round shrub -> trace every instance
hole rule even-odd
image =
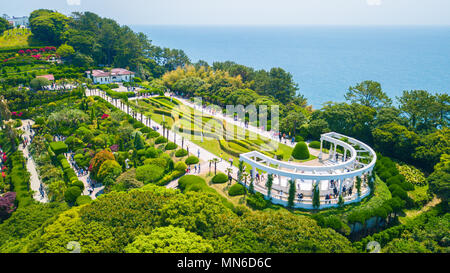
[[[160,136],[160,134],[156,131],[153,130],[149,132],[147,136],[149,138],[156,138]]]
[[[177,162],[174,167],[174,168],[176,171],[180,171],[185,172],[187,168],[187,166],[184,162],[180,161],[181,162]]]
[[[185,162],[187,165],[191,165],[199,163],[199,159],[195,156],[189,156],[185,161]]]
[[[160,136],[155,140],[155,144],[159,144],[166,143],[168,142],[167,138],[163,137],[164,136]]]
[[[211,181],[213,182],[211,183],[217,184],[226,183],[228,180],[228,176],[226,174],[222,173],[219,173],[213,177]]]
[[[316,149],[320,149],[320,142],[318,141],[313,141],[309,143],[309,147],[312,148]]]
[[[164,173],[164,169],[160,166],[152,164],[138,167],[136,170],[136,178],[137,180],[142,182],[145,184],[152,183],[157,181],[162,177]]]
[[[80,188],[82,192],[83,191],[84,191],[85,186],[84,185],[82,181],[78,180],[77,180],[71,184],[71,186],[75,186]]]
[[[305,141],[304,140],[304,138],[302,136],[298,135],[296,135],[295,138],[295,142]]]
[[[192,175],[186,175],[180,178],[178,183],[180,190],[184,192],[187,191],[197,191],[195,192],[202,191],[207,191],[210,189],[206,184],[205,180],[202,178],[198,176]]]
[[[145,134],[150,133],[151,129],[147,127],[144,127],[140,129],[141,133]]]
[[[65,193],[64,197],[66,202],[73,204],[76,200],[81,194],[82,192],[80,188],[76,186],[71,186],[73,187],[68,188]]]
[[[172,150],[176,149],[178,145],[172,142],[170,142],[166,144],[165,149],[166,150]]]
[[[308,148],[305,142],[298,142],[292,152],[292,156],[296,159],[299,160],[303,160],[308,159],[310,155],[309,152]]]
[[[182,157],[186,156],[188,154],[187,150],[183,149],[180,149],[175,152],[175,156],[179,158]]]
[[[230,187],[228,191],[229,196],[234,196],[241,195],[245,194],[246,188],[242,185],[237,183]]]

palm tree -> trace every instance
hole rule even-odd
[[[215,172],[215,176],[217,173],[217,164],[220,160],[218,158],[214,158],[212,159],[214,164],[215,170],[214,168]]]

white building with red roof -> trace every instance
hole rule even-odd
[[[105,84],[123,82],[129,82],[135,77],[135,73],[130,71],[126,69],[119,68],[115,68],[110,71],[96,70],[92,70],[86,71],[87,77],[91,79],[92,79],[93,83],[96,84]]]

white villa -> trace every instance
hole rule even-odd
[[[19,17],[14,17],[16,16],[11,17],[6,14],[3,14],[2,17],[8,21],[13,27],[19,27],[28,28],[29,26],[29,19],[27,16]]]
[[[96,84],[105,84],[123,82],[129,82],[135,77],[135,73],[125,69],[119,68],[115,68],[110,71],[106,72],[102,70],[98,70],[86,71],[85,74],[86,72],[88,78],[92,79],[93,83]]]

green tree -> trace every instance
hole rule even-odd
[[[9,22],[5,19],[2,17],[0,17],[0,37],[3,33],[3,32],[11,28],[11,26]]]
[[[42,88],[51,84],[49,80],[45,78],[41,77],[37,77],[37,78],[31,80],[30,83],[31,88],[33,88],[35,90],[41,90],[44,89]]]
[[[409,118],[410,124],[413,128],[417,128],[428,129],[435,125],[433,121],[440,113],[437,109],[437,104],[436,97],[431,94],[427,91],[421,90],[414,90],[410,91],[403,91],[402,97],[396,97],[400,105],[400,110]]]
[[[34,38],[38,40],[49,44],[60,45],[63,39],[63,34],[66,30],[69,18],[64,15],[60,13],[49,10],[40,9],[32,12],[29,19],[30,25],[31,30]]]
[[[392,103],[391,99],[382,90],[380,83],[373,81],[367,80],[369,81],[364,81],[352,87],[349,87],[348,91],[345,96],[345,98],[353,103],[357,103],[361,104],[365,106],[377,108],[381,107],[388,106]]]
[[[75,51],[72,46],[66,44],[62,44],[57,50],[56,53],[63,58],[68,58],[75,54]]]

